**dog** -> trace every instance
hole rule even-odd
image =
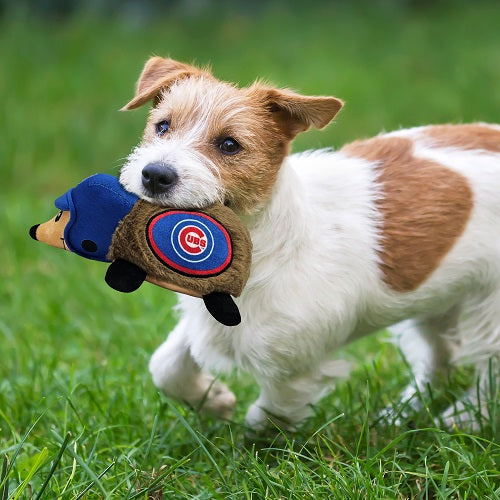
[[[239,327],[225,327],[211,318],[200,299],[179,296],[180,321],[151,358],[150,369],[154,383],[167,395],[226,419],[231,417],[236,401],[232,392],[209,373],[237,368],[251,373],[260,386],[260,395],[246,413],[246,425],[259,432],[269,427],[274,420],[294,428],[328,390],[335,378],[345,375],[346,365],[329,357],[333,351],[351,341],[393,325],[403,351],[413,370],[414,382],[402,392],[407,401],[449,365],[475,364],[480,390],[471,389],[466,397],[477,403],[498,381],[498,359],[500,355],[500,126],[485,124],[427,126],[402,130],[351,143],[338,150],[318,150],[289,155],[291,141],[302,131],[328,126],[344,104],[336,97],[306,96],[257,81],[246,89],[217,80],[210,71],[167,58],[153,57],[147,61],[137,83],[135,96],[122,109],[135,109],[151,101],[152,106],[141,143],[129,155],[119,175],[123,186],[146,200],[179,208],[200,207],[219,201],[232,208],[248,226],[254,246],[250,279],[237,303],[243,319]],[[457,423],[465,402],[444,412],[445,423]]]

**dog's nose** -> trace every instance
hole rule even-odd
[[[166,192],[176,183],[178,176],[174,168],[166,164],[160,163],[150,163],[143,168],[142,173],[142,184],[151,194],[161,194]]]

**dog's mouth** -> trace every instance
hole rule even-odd
[[[175,196],[174,195],[175,190],[171,189],[163,192],[156,192],[142,187],[137,191],[135,193],[140,199],[148,202],[162,207],[177,208],[187,208],[188,206],[192,206],[192,204],[184,203]]]
[[[193,209],[200,210],[216,203],[222,203],[226,206],[231,208],[230,200],[226,198],[222,199],[212,199],[207,192],[204,196],[193,197],[188,195],[184,196],[187,189],[180,184],[177,187],[167,192],[161,193],[153,193],[143,187],[137,194],[139,198],[158,206],[176,209]]]
[[[154,196],[146,194],[139,195],[141,196],[139,197],[143,200],[155,205],[160,206],[174,208],[185,208],[181,206],[179,206],[169,201],[169,199],[163,196]]]

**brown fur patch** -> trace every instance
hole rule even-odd
[[[440,147],[447,147],[452,146],[464,149],[473,149],[489,151],[499,153],[500,151],[500,128],[495,128],[485,125],[475,124],[469,125],[448,125],[430,126],[425,128],[423,133],[428,137],[432,139],[433,145]]]
[[[248,89],[250,95],[261,103],[260,105],[272,113],[272,118],[289,140],[293,139],[298,133],[305,131],[312,127],[321,129],[328,125],[343,106],[343,101],[337,98],[329,96],[304,96],[296,93],[288,89],[277,89],[257,82]]]
[[[401,292],[407,292],[415,289],[426,280],[437,267],[465,228],[473,205],[473,195],[467,180],[461,175],[435,162],[413,156],[411,141],[405,138],[391,137],[377,137],[369,140],[355,142],[344,147],[342,151],[349,155],[378,163],[377,169],[384,196],[376,203],[383,217],[381,249],[379,253],[384,280],[392,289]]]
[[[129,110],[137,108],[149,101],[154,99],[155,105],[158,103],[158,97],[162,90],[169,87],[172,83],[180,79],[196,76],[203,76],[206,78],[211,78],[211,74],[190,65],[167,58],[157,57],[157,56],[149,59],[146,63],[137,82],[134,98],[125,105],[122,110]]]

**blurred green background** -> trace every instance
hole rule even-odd
[[[256,77],[306,93],[336,95],[347,103],[335,123],[324,131],[304,133],[294,143],[294,150],[333,146],[395,128],[445,122],[500,121],[500,7],[498,1],[424,1],[408,0],[340,1],[170,1],[25,1],[0,3],[0,416],[0,451],[11,453],[25,431],[42,411],[47,412],[22,449],[28,456],[51,441],[56,451],[59,441],[50,439],[51,429],[80,435],[80,444],[90,438],[87,429],[115,427],[104,449],[97,449],[106,460],[121,446],[126,450],[143,432],[149,434],[159,399],[147,373],[147,358],[175,321],[173,294],[147,285],[128,297],[109,290],[103,281],[104,266],[33,243],[28,236],[29,226],[52,217],[54,199],[83,178],[95,172],[117,173],[126,155],[140,139],[147,109],[124,113],[117,111],[132,95],[135,82],[146,59],[153,54],[211,66],[217,77],[248,86]],[[395,374],[394,366],[404,367],[395,350],[366,339],[349,352],[360,366],[376,359],[383,378],[369,377],[374,385],[389,380],[377,394],[382,404],[401,387],[406,375]],[[242,401],[235,419],[242,421],[246,406],[257,393],[250,380],[243,378],[241,382],[231,381]],[[173,454],[183,443],[173,440],[154,449],[155,453]],[[348,390],[350,399],[364,390],[366,378],[360,377],[358,386]],[[147,464],[152,445],[140,460]]]

